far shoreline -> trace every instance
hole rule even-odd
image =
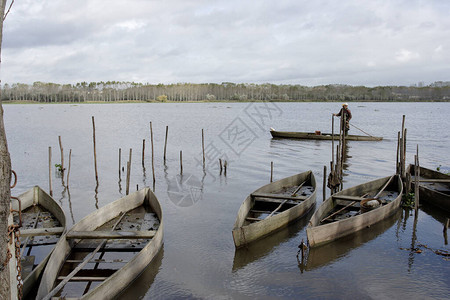
[[[42,102],[30,100],[14,100],[10,101],[8,100],[6,101],[0,101],[1,105],[6,104],[12,105],[19,104],[66,104],[70,105],[87,104],[123,104],[158,103],[169,103],[173,104],[190,103],[261,103],[265,102],[288,103],[308,103],[312,102],[323,103],[339,103],[343,102],[356,103],[422,103],[436,102],[445,103],[450,102],[450,100],[420,100],[408,101],[402,100],[394,101],[372,100],[340,100],[342,101],[330,100],[244,100],[246,101],[238,100],[210,100],[188,101],[166,101],[150,100],[146,101],[138,100],[130,100],[108,101],[95,101],[71,102],[67,101],[61,102]]]

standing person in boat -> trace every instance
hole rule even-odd
[[[334,114],[332,115],[340,117],[345,115],[345,135],[349,134],[348,133],[349,128],[350,130],[349,122],[352,117],[351,111],[348,108],[348,104],[343,102],[342,107],[338,114]]]

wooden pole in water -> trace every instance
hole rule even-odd
[[[270,182],[273,182],[273,161],[271,161],[271,171]]]
[[[153,139],[152,122],[150,122],[150,126],[151,140],[152,156],[152,169],[153,179],[153,183],[155,183],[155,176],[154,159],[154,150]]]
[[[204,129],[202,129],[202,144],[203,160],[203,168],[205,168],[205,154],[204,139]]]
[[[226,177],[227,171],[227,162],[225,159],[224,164],[224,174]]]
[[[222,161],[219,157],[219,161],[220,173],[221,174],[223,169],[222,162]]]
[[[327,168],[325,164],[324,168],[323,177],[323,201],[327,200],[326,199],[326,180]]]
[[[415,207],[416,211],[418,210],[419,206],[419,200],[420,202],[419,195],[420,191],[419,182],[420,173],[419,154],[419,147],[417,144],[417,152],[415,156],[415,175],[416,173],[415,180]]]
[[[443,230],[444,238],[445,245],[448,245],[447,230],[450,224],[450,219],[448,218],[447,218],[445,223],[444,226]]]
[[[71,157],[72,149],[70,149],[69,152],[69,162],[67,176],[67,183],[66,185],[68,189],[69,186],[69,177],[71,166]]]
[[[61,170],[62,180],[64,180],[64,161],[63,148],[61,138],[61,136],[58,136],[60,149],[61,157]],[[64,182],[63,183],[64,185]]]
[[[95,123],[94,116],[92,116],[93,132],[93,141],[94,157],[95,175],[95,177],[97,185],[98,187],[98,177],[97,164],[96,147],[95,127]]]
[[[144,168],[145,164],[144,164],[145,162],[145,139],[143,139],[142,150],[142,165]]]
[[[129,161],[127,163],[127,169],[126,186],[126,195],[130,194],[129,193],[130,178],[131,170],[131,164],[132,154],[132,150],[130,147],[129,156]]]
[[[398,131],[397,149],[396,164],[396,174],[400,175],[399,161],[400,145],[400,131]]]
[[[166,160],[166,149],[167,145],[168,133],[168,126],[166,126],[165,142],[164,149],[164,163]]]
[[[119,148],[119,180],[121,177],[121,148]]]
[[[400,169],[401,173],[400,174],[403,180],[404,178],[405,170],[405,154],[406,152],[404,148],[405,148],[405,140],[404,136],[405,132],[405,115],[403,115],[402,120],[401,140],[401,145],[400,152],[401,150],[400,156],[401,160],[400,161],[401,164]]]
[[[183,172],[182,156],[182,151],[180,151],[180,174],[184,173]]]
[[[49,192],[51,196],[53,196],[52,187],[52,170],[51,172],[52,167],[51,163],[52,151],[50,146],[49,149]]]
[[[334,162],[334,114],[332,114],[332,159]]]

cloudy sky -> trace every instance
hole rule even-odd
[[[270,0],[121,0],[16,0],[5,22],[2,52],[1,78],[3,83],[31,83],[35,81],[62,83],[74,83],[84,81],[132,81],[144,83],[214,83],[229,82],[316,85],[333,83],[370,86],[383,85],[408,85],[419,82],[450,81],[450,0],[342,0],[338,1]]]

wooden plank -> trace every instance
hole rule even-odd
[[[324,222],[326,220],[332,217],[349,207],[356,203],[358,201],[354,201],[352,202],[346,206],[342,208],[325,218],[320,221],[320,223]]]
[[[261,221],[262,219],[257,218],[247,217],[246,220],[253,221]]]
[[[438,183],[450,183],[450,179],[419,179],[419,182],[423,182]]]
[[[279,210],[280,210],[283,205],[284,204],[289,200],[284,200],[273,212],[264,219],[266,219],[270,217],[274,214]]]
[[[355,196],[339,195],[332,195],[333,199],[345,200],[352,201],[361,201],[365,199],[368,199],[366,198]]]
[[[22,237],[35,236],[55,235],[62,234],[64,230],[64,227],[55,227],[51,228],[46,228],[26,229],[22,229],[21,228],[20,233]]]
[[[70,281],[104,281],[110,277],[96,277],[88,276],[79,276],[77,277],[72,277],[71,276]],[[61,281],[67,278],[66,276],[59,276],[58,275],[57,280],[61,280]]]
[[[304,200],[308,198],[308,196],[301,196],[293,197],[281,194],[262,193],[252,193],[251,196],[255,198],[260,198],[279,199],[284,199],[297,201],[298,200]]]
[[[270,214],[271,212],[270,210],[266,211],[268,210],[262,211],[264,210],[252,210],[254,209],[250,210],[251,213],[255,213],[258,214],[256,213],[265,214]]]
[[[126,260],[103,260],[95,259],[97,260],[92,260],[89,262],[88,263],[121,263],[127,263],[130,261]],[[66,263],[81,263],[84,261],[82,260],[66,260]]]
[[[291,195],[291,197],[295,197],[296,193],[301,189],[306,182],[306,179],[305,181],[301,183]]]
[[[154,237],[157,231],[72,231],[67,233],[66,239],[149,239]]]

